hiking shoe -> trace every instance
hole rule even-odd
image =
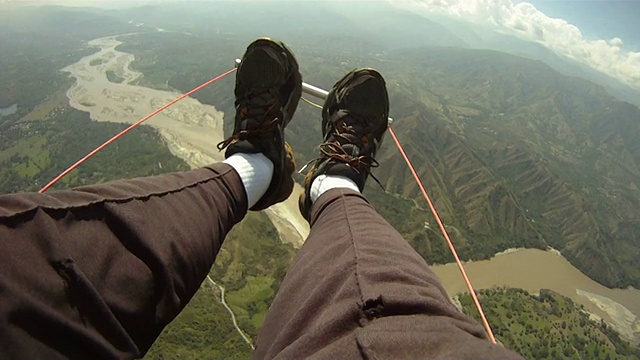
[[[310,189],[313,182],[319,175],[337,175],[349,178],[357,184],[361,192],[370,173],[370,168],[378,166],[375,156],[388,125],[389,103],[385,82],[380,73],[372,69],[365,68],[351,71],[335,84],[329,93],[322,110],[322,126],[324,142],[320,146],[320,156],[307,164],[311,166],[304,180],[305,193],[300,196],[299,206],[302,214],[308,221],[312,202],[310,196]]]
[[[236,111],[233,135],[217,145],[219,150],[226,149],[225,158],[237,153],[262,153],[274,163],[274,173],[269,187],[266,193],[250,210],[261,210],[286,199],[291,194],[293,187],[292,173],[296,169],[291,149],[284,139],[284,129],[292,119],[301,95],[302,80],[297,61],[291,51],[281,42],[265,38],[260,38],[249,45],[237,70],[235,89],[235,103]]]

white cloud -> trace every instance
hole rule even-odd
[[[640,91],[640,52],[625,51],[622,39],[616,37],[608,40],[590,40],[585,38],[577,27],[562,19],[551,18],[535,8],[532,4],[525,2],[514,4],[512,0],[418,0],[428,11],[470,21],[479,24],[492,26],[501,31],[515,35],[524,39],[539,43],[559,54],[589,66],[614,78]]]
[[[620,38],[616,37],[609,40],[609,45],[617,47],[622,47],[624,44],[622,40]]]

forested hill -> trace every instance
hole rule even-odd
[[[530,294],[522,289],[495,288],[488,290],[479,290],[479,297],[484,305],[488,320],[492,325],[495,334],[502,344],[529,359],[640,359],[640,350],[621,339],[619,334],[603,321],[594,321],[582,306],[578,306],[570,299],[548,289],[541,289],[539,294]],[[469,294],[465,293],[457,297],[465,312],[480,321],[478,313]]]

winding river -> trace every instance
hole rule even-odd
[[[135,59],[134,55],[119,51],[115,48],[122,43],[119,39],[126,39],[126,35],[99,38],[88,42],[89,46],[97,48],[98,51],[62,69],[77,81],[66,93],[72,107],[89,113],[92,120],[126,123],[133,123],[182,94],[175,92],[158,90],[132,84],[144,74],[131,70],[130,65]],[[219,152],[215,145],[223,139],[223,113],[211,105],[202,104],[198,100],[188,97],[150,119],[144,123],[155,128],[165,140],[170,151],[185,161],[193,168],[204,166],[223,159],[223,153]],[[293,195],[286,201],[267,210],[267,214],[275,225],[282,239],[298,247],[302,244],[309,231],[308,225],[298,210],[297,199],[303,190],[297,184]],[[121,82],[117,83],[109,81],[107,77],[108,72],[116,74]]]
[[[550,289],[571,298],[576,302],[585,306],[594,316],[603,318],[618,329],[624,337],[638,343],[640,339],[640,289],[609,289],[588,278],[556,252],[546,251],[517,249],[497,256],[487,261],[471,262],[466,265],[471,279],[477,289],[505,286],[523,288],[535,294],[542,288]],[[93,120],[127,123],[133,123],[165,103],[182,94],[133,85],[134,81],[143,75],[129,68],[135,56],[115,50],[127,36],[112,36],[93,40],[88,44],[98,51],[63,69],[76,79],[76,84],[66,92],[72,107],[88,112]],[[191,167],[199,167],[222,159],[222,154],[217,151],[214,145],[223,139],[223,114],[213,106],[203,104],[192,98],[187,98],[146,122],[157,129],[166,142],[172,153],[186,161]],[[297,210],[297,199],[302,189],[297,185],[294,194],[284,203],[273,207],[267,212],[277,228],[283,240],[300,247],[309,232],[308,226]],[[449,294],[453,295],[466,290],[455,264],[433,266],[434,271],[442,279]],[[106,73],[112,72],[120,77],[121,83],[109,82]]]
[[[535,249],[512,249],[485,261],[469,262],[464,265],[474,286],[479,289],[485,289],[497,286],[504,286],[524,289],[532,293],[539,293],[540,289],[550,289],[570,298],[575,302],[582,305],[597,318],[602,318],[617,329],[624,337],[636,343],[640,343],[640,289],[610,289],[590,279],[571,264],[556,251],[543,251]],[[432,266],[432,270],[440,277],[449,295],[467,291],[456,264],[451,264]]]

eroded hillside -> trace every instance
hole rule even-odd
[[[559,249],[571,262],[592,278],[609,287],[640,286],[640,271],[634,262],[640,252],[640,243],[637,239],[640,212],[638,187],[640,151],[637,136],[640,131],[640,109],[610,97],[601,87],[580,79],[562,76],[540,63],[495,52],[457,49],[413,50],[402,55],[408,68],[386,73],[394,100],[401,104],[394,107],[397,115],[394,125],[448,222],[474,250],[488,255],[512,246],[540,247],[549,246]],[[381,174],[388,188],[410,198],[416,197],[418,192],[395,149],[388,145],[384,150]]]

